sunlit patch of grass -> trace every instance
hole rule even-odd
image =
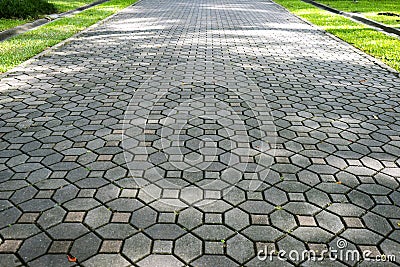
[[[356,0],[358,1],[350,0],[315,0],[318,2],[332,7],[342,11],[351,12],[356,12],[361,14],[369,18],[385,24],[390,25],[396,27],[400,27],[400,17],[395,16],[379,15],[377,14],[382,12],[387,13],[387,12],[396,14],[400,15],[400,1],[386,0]]]
[[[362,24],[332,13],[325,11],[299,0],[273,0],[285,7],[293,13],[322,28],[328,32],[334,35],[382,61],[399,72],[400,70],[400,40],[394,37],[391,37],[368,27]]]
[[[2,31],[13,28],[20,25],[27,23],[30,20],[24,19],[0,19],[0,31]]]
[[[48,48],[66,39],[90,26],[99,21],[134,3],[137,0],[113,0],[86,10],[73,16],[60,19],[52,22],[43,26],[19,35],[0,43],[0,72],[5,72],[18,65]]]
[[[87,5],[96,1],[97,0],[48,0],[47,2],[54,5],[57,11],[54,13],[61,13],[76,9],[83,6]],[[44,16],[49,15],[51,14],[47,14],[45,15],[35,16],[25,19],[20,19],[16,18],[8,19],[0,18],[0,31],[2,31],[10,29],[24,24],[30,22],[34,21],[36,19],[46,17]]]
[[[67,12],[65,11],[73,10],[77,8],[91,3],[97,1],[95,0],[48,0],[48,2],[54,4],[56,7],[58,11],[58,13]]]

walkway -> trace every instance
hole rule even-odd
[[[312,249],[318,255],[325,249],[370,251],[370,257],[383,253],[397,256],[394,266],[400,263],[400,120],[400,77],[358,51],[300,20],[271,1],[249,0],[143,0],[103,23],[92,28],[61,46],[7,74],[0,82],[0,266],[73,266],[170,266],[292,266],[304,262],[297,254]],[[349,266],[357,263],[343,253],[335,263],[325,258],[324,263],[305,261],[303,266]],[[287,263],[276,258],[258,259],[257,252],[264,249],[286,251]],[[392,266],[387,263],[373,266]]]

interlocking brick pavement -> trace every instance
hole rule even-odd
[[[170,1],[143,0],[62,45],[6,74],[0,81],[0,266],[134,266],[316,266],[354,266],[358,262],[341,258],[334,262],[327,258],[320,263],[294,258],[282,263],[275,255],[272,262],[256,258],[260,249],[295,251],[334,249],[370,250],[372,256],[383,254],[397,256],[396,262],[377,263],[365,260],[359,266],[393,266],[400,263],[400,195],[399,188],[400,168],[399,75],[390,71],[367,56],[299,19],[271,1],[226,0]],[[77,258],[77,263],[68,262],[67,253]]]

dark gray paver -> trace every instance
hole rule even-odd
[[[354,266],[356,261],[315,262],[292,259],[282,262],[274,255],[272,261],[256,259],[259,249],[265,247],[299,251],[315,248],[337,248],[345,243],[347,249],[370,250],[376,253],[395,254],[399,264],[400,166],[399,77],[358,51],[300,20],[269,0],[231,0],[167,1],[143,0],[108,20],[75,37],[68,42],[8,73],[0,79],[0,242],[0,265],[57,266],[68,266],[68,252],[76,257],[80,266],[285,266]],[[370,262],[364,261],[359,266],[372,266]]]

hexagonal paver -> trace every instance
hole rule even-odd
[[[81,261],[83,261],[95,255],[98,251],[100,246],[101,240],[101,239],[94,234],[93,233],[89,233],[75,240],[71,249],[70,252],[73,256],[77,258]]]
[[[151,239],[141,233],[139,233],[135,235],[126,240],[124,245],[123,248],[122,253],[127,256],[130,260],[134,262],[142,258],[150,253],[151,243]]]
[[[242,231],[243,234],[249,238],[254,241],[267,242],[273,242],[284,235],[284,234],[274,228],[270,226],[265,226],[253,225],[249,227]]]
[[[211,266],[219,266],[223,267],[234,266],[236,265],[233,261],[225,256],[219,255],[205,255],[201,257],[193,262],[193,265],[196,266],[202,267]]]
[[[45,254],[49,246],[50,246],[51,240],[46,234],[42,233],[38,234],[25,240],[18,251],[18,253],[23,260],[27,262],[37,257]]]
[[[236,260],[241,263],[243,263],[255,256],[255,252],[253,246],[253,242],[244,236],[239,234],[227,240],[227,254]]]
[[[177,240],[175,243],[174,253],[186,262],[189,262],[196,258],[202,254],[202,241],[191,234],[186,234]]]
[[[230,226],[237,231],[239,231],[246,226],[250,224],[250,222],[249,215],[241,210],[236,208],[225,213],[225,224],[229,225]]]
[[[122,266],[120,267],[130,266],[131,264],[125,259],[120,255],[116,254],[98,254],[82,263],[84,266],[97,267],[97,266],[101,267],[112,266]]]
[[[167,266],[165,267],[185,266],[185,264],[183,263],[175,257],[171,255],[150,255],[136,264],[141,267],[145,267],[149,266],[162,267]]]
[[[225,226],[223,225],[203,225],[198,228],[194,230],[194,233],[204,240],[217,241],[222,240],[226,240],[226,239],[234,234],[234,232]]]

